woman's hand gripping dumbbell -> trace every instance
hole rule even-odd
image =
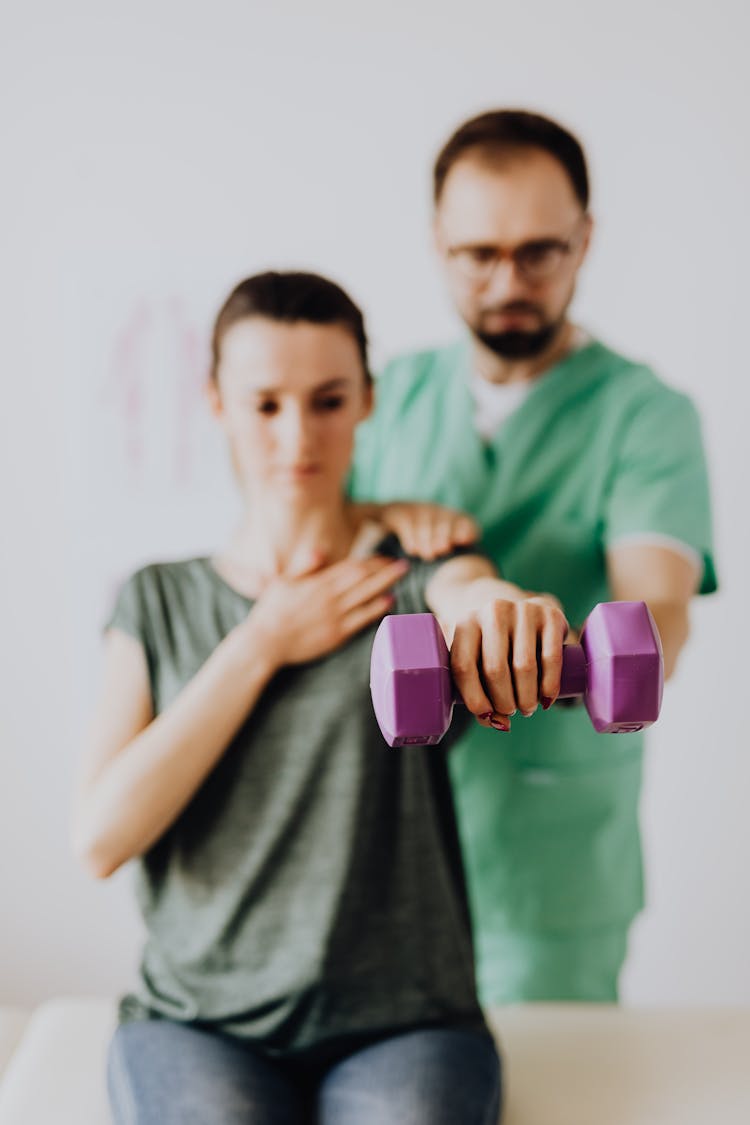
[[[659,716],[663,687],[663,660],[660,638],[650,611],[644,602],[614,602],[598,604],[589,614],[577,644],[564,645],[559,698],[582,697],[594,727],[600,733],[634,732],[652,724]],[[453,682],[449,651],[437,620],[431,613],[386,616],[379,626],[373,645],[371,661],[371,690],[376,719],[389,746],[430,745],[440,742],[451,724],[454,704],[463,702]]]

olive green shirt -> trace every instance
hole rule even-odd
[[[137,894],[148,932],[138,987],[121,1005],[122,1019],[163,1017],[200,1024],[263,1045],[273,1053],[292,1054],[413,1027],[447,1025],[484,1026],[476,998],[468,914],[444,748],[388,749],[374,719],[369,688],[369,659],[375,628],[371,626],[329,655],[305,665],[285,667],[276,675],[204,784],[172,826],[137,864]],[[224,637],[246,617],[253,603],[226,584],[205,557],[146,566],[125,582],[108,623],[138,638],[146,652],[155,714],[167,708]],[[395,612],[423,612],[425,586],[433,567],[415,560],[396,588]],[[391,539],[380,546],[381,553],[399,554]]]

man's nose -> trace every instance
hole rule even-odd
[[[506,302],[526,294],[526,286],[512,257],[503,255],[495,264],[485,289],[484,296],[488,303]]]

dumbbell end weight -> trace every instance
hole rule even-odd
[[[586,619],[579,645],[565,647],[560,697],[581,694],[594,727],[600,733],[632,733],[651,725],[659,717],[663,691],[663,656],[658,630],[645,602],[609,602],[596,605]],[[581,691],[581,664],[585,666],[586,689]]]
[[[443,738],[451,722],[455,695],[451,676],[449,652],[437,619],[429,614],[388,615],[380,624],[372,647],[370,680],[374,711],[383,736],[390,746],[434,745]]]

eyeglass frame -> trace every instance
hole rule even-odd
[[[465,279],[479,287],[484,287],[489,283],[498,265],[505,259],[509,259],[520,277],[530,284],[538,283],[553,278],[560,269],[566,257],[578,249],[585,234],[585,227],[576,237],[576,228],[590,217],[585,211],[577,220],[573,231],[568,239],[531,239],[510,250],[506,250],[483,243],[472,243],[446,248],[446,255]],[[518,255],[529,248],[541,248],[558,251],[561,256],[552,267],[536,275],[519,261]],[[468,269],[457,261],[457,257],[461,252],[491,250],[491,257],[478,265],[478,272],[472,272],[472,266]]]

